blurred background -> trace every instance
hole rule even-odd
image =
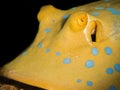
[[[7,0],[9,1],[4,0],[4,1],[0,3],[1,9],[0,16],[1,14],[0,21],[1,25],[0,26],[0,67],[1,67],[5,64],[9,62],[19,55],[19,54],[31,44],[35,37],[38,30],[38,27],[37,14],[42,6],[46,5],[51,4],[57,8],[65,10],[76,6],[87,4],[92,2],[99,1],[97,0],[62,0],[64,1],[60,0],[17,0],[11,1],[13,0]]]

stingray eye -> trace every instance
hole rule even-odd
[[[87,24],[88,18],[87,17],[87,13],[83,12],[76,12],[78,13],[74,13],[73,16],[72,14],[68,22],[71,22],[69,23],[71,30],[72,30],[76,32],[79,31],[83,30],[86,26]]]
[[[80,26],[88,24],[87,23],[87,17],[84,13],[83,15],[80,15],[80,16],[76,18],[76,24],[77,22]]]

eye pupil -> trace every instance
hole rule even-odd
[[[84,22],[83,18],[81,18],[81,22]]]

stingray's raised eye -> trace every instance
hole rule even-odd
[[[77,32],[82,31],[86,26],[88,21],[88,17],[86,12],[79,12],[72,14],[69,19],[68,21],[71,29],[72,31]]]

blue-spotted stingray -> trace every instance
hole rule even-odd
[[[56,8],[52,5],[46,5],[40,8],[37,16],[39,23],[39,29],[37,34],[32,44],[26,50],[13,60],[5,65],[3,67],[1,71],[1,75],[24,83],[49,90],[120,90],[120,0],[102,0],[100,1],[94,2],[87,4],[71,8],[67,10],[63,10]]]

